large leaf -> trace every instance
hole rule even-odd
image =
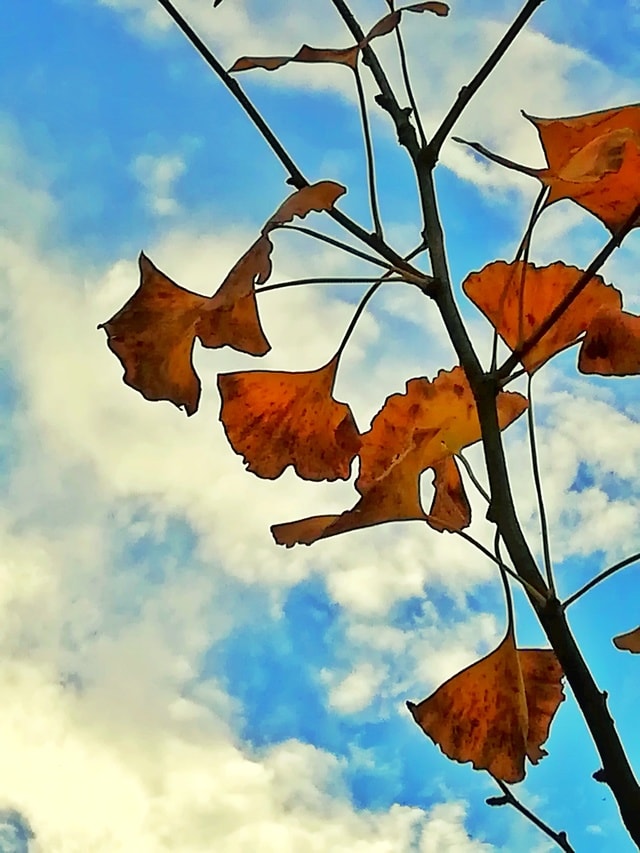
[[[124,381],[150,400],[169,400],[192,416],[198,408],[201,390],[200,381],[193,367],[192,354],[196,337],[207,348],[227,346],[257,356],[263,355],[271,349],[261,327],[256,304],[255,285],[267,282],[272,270],[271,255],[273,248],[270,235],[273,230],[297,217],[302,218],[310,212],[330,210],[346,189],[333,181],[323,181],[293,192],[266,222],[258,239],[234,266],[213,296],[206,297],[182,288],[157,268],[144,254],[139,255],[140,283],[137,291],[114,316],[99,327],[105,329],[110,347],[124,366]]]
[[[361,437],[360,473],[355,486],[362,497],[353,508],[340,515],[306,519],[272,526],[272,532],[279,545],[311,544],[321,538],[390,521],[425,520],[438,530],[459,530],[470,523],[469,504],[451,456],[478,440],[481,434],[475,401],[462,368],[457,367],[450,371],[441,371],[433,382],[425,378],[412,379],[407,384],[405,393],[390,396],[372,422],[370,430]],[[527,400],[518,393],[501,392],[498,399],[499,424],[503,429],[526,409]],[[430,467],[435,471],[435,497],[429,514],[425,513],[420,500],[420,475]]]
[[[531,337],[577,282],[582,274],[582,270],[557,262],[545,267],[537,267],[532,263],[496,261],[487,265],[479,272],[470,274],[463,283],[464,292],[485,315],[511,349]],[[587,329],[598,312],[604,308],[619,314],[623,301],[618,290],[607,284],[596,274],[552,327],[521,361],[531,374],[556,353],[577,342],[581,334]]]
[[[348,479],[352,460],[360,448],[359,434],[349,407],[333,400],[332,393],[338,359],[334,359],[320,370],[304,372],[279,372],[257,371],[223,374],[217,378],[222,400],[221,419],[228,438],[235,451],[243,456],[249,470],[263,478],[276,479],[290,463],[301,478],[312,480]]]
[[[564,697],[562,684],[563,672],[553,650],[528,649],[520,650],[516,648],[513,632],[510,628],[502,642],[493,652],[455,675],[419,704],[406,703],[417,723],[448,757],[459,762],[471,762],[475,769],[488,771],[496,778],[508,783],[521,782],[525,775],[525,758],[535,765],[546,754],[541,745],[547,740],[552,719]]]

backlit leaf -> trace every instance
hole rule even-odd
[[[437,529],[459,530],[471,523],[468,504],[457,470],[449,465],[452,455],[481,438],[480,426],[474,399],[462,367],[457,367],[450,371],[441,371],[435,379],[418,378],[408,381],[405,394],[391,395],[373,421],[370,430],[361,436],[360,473],[355,485],[362,498],[352,509],[335,516],[323,516],[322,522],[315,518],[272,526],[272,532],[279,545],[307,544],[344,532],[391,521],[410,520],[426,520]],[[502,391],[498,398],[499,424],[503,429],[526,409],[527,401],[521,394]],[[430,514],[425,513],[420,500],[420,475],[429,468],[436,470],[435,495]]]
[[[497,261],[487,265],[479,272],[470,274],[463,284],[463,291],[485,315],[511,350],[531,336],[570,290],[582,274],[582,270],[557,262],[545,267],[537,267],[530,263]],[[617,312],[621,310],[622,300],[619,291],[605,283],[601,277],[596,274],[554,325],[524,357],[522,361],[528,372],[532,373],[556,353],[577,342],[578,338],[589,326],[596,314],[603,308]]]
[[[140,282],[138,290],[112,318],[102,325],[107,334],[109,346],[125,368],[124,381],[150,400],[169,400],[192,416],[198,408],[201,386],[192,364],[193,345],[197,337],[205,347],[229,346],[260,356],[270,350],[258,318],[253,282],[269,275],[271,243],[261,237],[234,267],[213,297],[205,297],[184,289],[167,277],[142,253],[139,258]]]
[[[613,642],[616,647],[621,650],[625,650],[635,654],[640,654],[640,625],[639,627],[628,632],[617,636],[613,640]]]
[[[296,54],[291,56],[241,57],[229,69],[230,73],[261,68],[268,71],[276,70],[291,62],[304,63],[328,63],[344,65],[352,69],[356,68],[360,51],[376,38],[386,35],[394,30],[399,25],[403,11],[418,13],[428,11],[440,16],[446,16],[449,11],[448,5],[442,2],[422,2],[409,5],[396,10],[384,16],[372,27],[360,43],[344,49],[318,48],[303,45]]]
[[[105,329],[110,347],[125,368],[124,381],[150,400],[168,400],[192,415],[198,409],[201,387],[192,362],[193,343],[197,337],[206,348],[228,347],[257,356],[263,355],[271,349],[261,326],[256,305],[255,284],[265,284],[272,272],[271,254],[273,246],[269,235],[273,230],[297,217],[302,218],[312,211],[328,211],[346,190],[343,186],[332,181],[322,181],[293,192],[266,222],[258,239],[235,265],[212,297],[201,296],[179,286],[158,269],[144,254],[140,254],[140,284],[137,291],[113,317],[99,327]]]
[[[602,310],[595,315],[589,326],[579,354],[578,369],[585,374],[596,374],[613,376],[640,375],[640,317],[623,311]]]
[[[222,400],[221,419],[230,442],[235,451],[243,456],[249,471],[263,478],[276,479],[290,463],[301,478],[311,480],[349,479],[351,463],[360,446],[359,434],[349,407],[334,400],[332,394],[338,360],[334,359],[320,370],[299,373],[258,371],[222,374],[217,378]]]
[[[525,756],[535,765],[546,753],[540,746],[547,740],[552,719],[564,697],[562,684],[563,672],[553,651],[536,649],[517,650],[511,628],[501,644],[491,653],[454,676],[419,704],[406,703],[416,722],[449,758],[461,762],[471,762],[475,769],[486,770],[496,778],[508,783],[521,782],[525,775]]]

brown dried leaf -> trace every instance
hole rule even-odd
[[[540,268],[530,263],[497,261],[487,265],[480,272],[470,274],[463,284],[464,292],[484,314],[511,349],[531,337],[582,275],[582,270],[559,262]],[[588,327],[599,310],[606,308],[615,312],[621,310],[622,302],[620,292],[606,283],[596,274],[554,325],[524,357],[522,363],[531,374],[555,354],[577,342],[579,337]]]
[[[417,723],[448,757],[462,763],[470,761],[475,769],[486,770],[496,778],[508,783],[521,782],[525,775],[525,755],[535,765],[546,753],[541,747],[548,737],[551,721],[564,697],[562,685],[563,672],[553,651],[536,649],[517,650],[511,628],[501,644],[491,653],[454,676],[418,705],[408,702],[408,707]]]
[[[452,468],[444,463],[460,449],[479,440],[481,432],[474,399],[462,368],[458,366],[451,371],[441,371],[433,382],[423,378],[412,379],[407,384],[405,393],[391,395],[373,421],[370,430],[361,437],[360,473],[355,486],[361,497],[355,507],[338,516],[324,516],[322,524],[315,518],[272,526],[272,532],[278,544],[306,544],[344,532],[392,521],[407,520],[427,520],[437,529],[459,530],[471,521],[468,506],[459,477],[456,483]],[[502,391],[498,399],[499,423],[503,429],[526,409],[527,401],[521,394]],[[432,509],[434,517],[425,513],[421,503],[419,486],[421,474],[431,466],[436,470],[435,486],[436,492]]]
[[[294,217],[303,218],[310,212],[325,212],[333,208],[336,202],[346,191],[345,187],[333,181],[323,181],[301,188],[290,195],[267,221],[262,230],[263,235],[267,235],[276,228],[292,221]]]
[[[614,644],[618,649],[628,651],[634,654],[640,654],[640,625],[639,627],[628,632],[617,636],[612,639]]]
[[[579,353],[578,369],[585,374],[596,374],[608,376],[623,376],[640,374],[640,317],[623,311],[614,311],[605,309],[598,312],[590,323]]]
[[[332,391],[339,359],[335,358],[319,370],[298,373],[258,371],[222,374],[217,378],[222,401],[220,417],[228,439],[235,451],[244,457],[248,470],[263,478],[276,479],[291,463],[299,477],[309,480],[349,479],[351,463],[360,447],[359,434],[349,407],[332,399]]]
[[[188,415],[194,414],[198,407],[201,386],[192,364],[192,352],[195,339],[199,338],[203,346],[215,348],[227,344],[237,349],[257,355],[265,354],[270,348],[260,325],[253,289],[253,280],[270,272],[270,243],[261,237],[236,265],[213,297],[204,297],[180,287],[162,272],[142,253],[139,260],[141,278],[138,290],[112,318],[101,326],[107,333],[108,345],[120,360],[125,370],[123,380],[149,400],[169,400],[179,407],[184,407]]]

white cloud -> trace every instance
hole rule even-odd
[[[187,168],[183,158],[178,155],[167,155],[155,156],[148,154],[141,154],[136,157],[131,165],[131,170],[143,189],[146,204],[155,215],[160,216],[174,215],[180,212],[180,207],[174,196],[174,185]]]

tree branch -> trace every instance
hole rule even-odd
[[[491,797],[486,800],[486,804],[493,807],[497,806],[510,805],[518,811],[555,842],[560,848],[568,853],[576,853],[569,843],[566,832],[556,832],[519,801],[505,783],[495,778],[497,784],[503,792],[503,797]]]
[[[564,611],[572,604],[598,584],[622,569],[640,560],[640,553],[637,553],[617,563],[603,571],[565,600],[561,605]]]

